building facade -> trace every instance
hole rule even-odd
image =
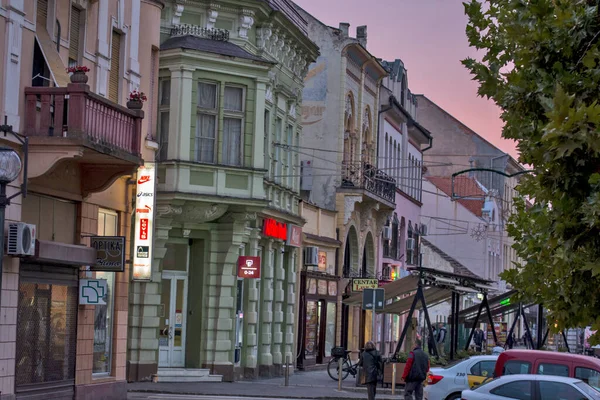
[[[338,237],[342,245],[338,259],[338,272],[342,277],[340,289],[348,289],[352,278],[376,278],[379,247],[379,236],[388,217],[395,206],[395,181],[383,171],[377,169],[377,144],[379,97],[381,82],[387,73],[379,61],[366,50],[367,40],[367,26],[357,27],[356,39],[349,36],[349,24],[343,23],[337,28],[328,27],[300,8],[300,12],[308,21],[310,38],[320,47],[321,55],[315,64],[310,66],[303,95],[303,130],[301,162],[305,164],[310,161],[312,165],[312,185],[303,192],[303,197],[322,208],[337,211],[337,223]],[[371,312],[364,312],[360,307],[344,305],[339,309],[341,337],[338,344],[355,351],[362,347],[366,340],[373,338]]]
[[[296,359],[296,282],[303,221],[299,208],[299,160],[296,151],[302,132],[300,116],[303,79],[309,64],[317,58],[318,48],[307,38],[307,23],[286,0],[234,1],[204,3],[167,1],[162,14],[157,113],[159,141],[154,241],[151,269],[132,284],[136,294],[131,303],[140,318],[130,321],[129,380],[168,379],[174,368],[184,368],[221,376],[225,381],[282,374],[284,362]],[[260,279],[240,279],[239,257],[260,257]]]
[[[382,62],[389,74],[384,80],[380,93],[380,117],[378,137],[378,166],[396,181],[395,208],[386,222],[384,229],[379,238],[380,242],[378,257],[378,276],[384,288],[386,283],[409,275],[406,267],[418,265],[420,251],[419,238],[423,232],[420,220],[422,201],[422,192],[423,152],[432,148],[432,139],[430,133],[416,122],[417,114],[417,104],[415,96],[409,91],[407,72],[401,60],[397,59],[390,62]],[[405,320],[404,316],[380,314],[377,320],[377,334],[375,338],[383,354],[392,354],[395,350]]]
[[[147,140],[154,119],[144,112],[153,108],[151,95],[143,111],[125,108],[129,93],[135,90],[151,93],[157,70],[149,63],[142,63],[158,45],[161,2],[152,0],[104,1],[39,0],[35,1],[1,0],[0,5],[0,31],[7,33],[0,45],[0,110],[13,131],[28,138],[27,150],[10,135],[2,138],[2,146],[11,146],[23,156],[28,153],[27,168],[7,190],[9,196],[17,194],[21,183],[27,182],[27,194],[14,197],[6,211],[8,241],[13,240],[15,232],[28,232],[33,235],[27,247],[11,248],[3,258],[0,335],[2,349],[1,398],[38,398],[57,399],[90,398],[120,398],[126,396],[126,360],[129,281],[128,258],[133,195],[132,178],[145,159],[154,160],[151,140]],[[68,76],[66,67],[86,66],[89,72]]]
[[[302,201],[301,206],[301,216],[307,221],[303,229],[303,250],[301,267],[299,271],[298,334],[298,347],[297,366],[302,369],[318,364],[326,364],[331,359],[331,350],[340,340],[341,314],[337,312],[341,305],[342,293],[340,289],[340,276],[337,269],[337,264],[341,243],[336,237],[337,217],[336,212],[320,208],[314,205]]]

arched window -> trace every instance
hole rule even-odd
[[[352,172],[356,150],[356,143],[357,139],[355,129],[355,123],[354,125],[355,117],[354,98],[352,92],[349,92],[346,97],[344,115],[344,145],[343,162],[346,172],[346,176],[349,177]]]
[[[389,149],[388,146],[388,135],[387,131],[385,135],[384,148],[384,155],[383,160],[384,170],[386,170],[388,169],[390,165],[390,161],[387,157]]]
[[[372,163],[373,140],[372,137],[372,128],[371,113],[369,107],[366,107],[364,113],[362,131],[362,135],[363,147],[361,152],[363,162]]]
[[[396,214],[395,213],[393,218],[392,225],[392,230],[391,235],[392,233],[391,248],[391,257],[395,259],[398,259],[400,254],[399,249],[399,244],[398,240],[399,238],[398,233],[399,225],[399,221]]]
[[[407,233],[406,248],[406,263],[409,265],[414,265],[415,263],[415,254],[416,244],[413,236],[413,229],[411,221],[409,220]]]

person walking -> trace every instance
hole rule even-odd
[[[443,323],[439,323],[438,327],[437,336],[437,341],[436,339],[438,350],[438,357],[444,357],[445,355],[444,347],[445,343],[446,335],[447,331]]]
[[[383,370],[382,359],[379,353],[376,349],[375,345],[372,341],[368,341],[365,345],[365,349],[361,354],[359,364],[362,368],[364,372],[365,378],[364,382],[367,386],[368,400],[374,400],[376,395],[376,389],[379,378],[379,373]]]
[[[414,400],[423,400],[423,383],[427,377],[430,366],[429,356],[421,349],[422,342],[419,338],[415,342],[416,344],[414,348],[410,353],[403,373],[402,378],[405,383],[405,390],[404,399],[413,399],[413,392],[414,394]]]
[[[484,334],[483,330],[479,327],[477,327],[473,337],[473,342],[474,340],[476,352],[481,352],[482,350],[482,346],[484,339]]]

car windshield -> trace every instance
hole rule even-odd
[[[452,368],[457,365],[463,362],[465,362],[470,359],[469,358],[458,360],[449,363],[449,364],[443,367],[443,369],[448,369]]]
[[[590,397],[591,399],[596,400],[600,400],[600,391],[598,391],[598,389],[593,387],[589,385],[584,382],[578,382],[574,384],[576,386]]]

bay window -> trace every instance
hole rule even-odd
[[[229,165],[242,166],[242,136],[244,116],[244,90],[240,87],[226,86],[224,90],[224,112],[223,123],[222,160],[223,164]]]
[[[213,163],[216,161],[215,152],[215,146],[217,126],[217,118],[218,112],[217,103],[217,84],[204,82],[198,82],[197,114],[195,144],[195,161],[207,163]]]

